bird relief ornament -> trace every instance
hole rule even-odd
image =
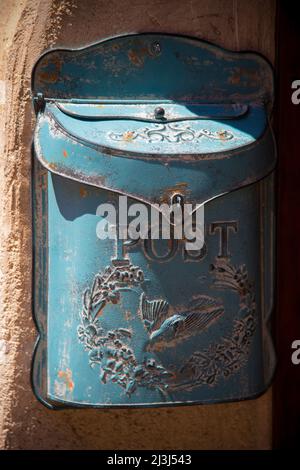
[[[253,283],[248,279],[248,274],[245,266],[232,266],[229,261],[216,258],[216,263],[210,266],[210,274],[214,289],[222,290],[229,289],[237,295],[239,307],[234,319],[231,334],[222,337],[219,341],[201,349],[201,341],[199,341],[199,349],[193,352],[188,359],[174,370],[164,365],[163,356],[164,351],[172,349],[196,336],[200,339],[203,332],[213,327],[224,314],[224,306],[221,301],[207,295],[199,295],[191,300],[189,305],[183,310],[174,310],[164,298],[149,298],[143,290],[145,278],[143,271],[128,260],[121,262],[114,261],[101,272],[95,275],[92,285],[84,291],[80,325],[78,327],[78,337],[87,352],[90,365],[98,370],[100,381],[104,384],[111,382],[120,386],[129,398],[140,386],[159,391],[166,401],[171,393],[184,390],[188,391],[204,385],[214,387],[221,378],[227,378],[238,371],[246,364],[251,346],[251,340],[256,328],[256,308]],[[105,312],[110,304],[122,309],[122,294],[129,291],[139,295],[138,309],[134,314],[139,321],[145,337],[143,351],[136,351],[134,337],[138,333],[129,328],[122,327],[111,329],[105,327]]]

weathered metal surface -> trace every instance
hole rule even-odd
[[[272,171],[275,164],[275,147],[268,119],[272,103],[273,87],[272,71],[264,59],[254,54],[232,53],[193,39],[167,35],[143,34],[112,39],[79,51],[49,51],[38,62],[33,73],[33,92],[36,97],[37,123],[34,139],[36,161],[35,190],[35,314],[40,335],[33,366],[33,384],[38,397],[50,406],[145,406],[165,404],[216,402],[249,398],[260,394],[269,384],[274,366],[274,356],[268,324],[272,306],[274,212]],[[119,193],[129,196],[129,205],[139,199],[149,206],[176,198],[197,206],[205,202],[205,245],[197,252],[187,251],[183,240],[141,240],[125,244],[120,241],[97,239],[96,228],[101,217],[95,214],[100,203],[117,202]]]
[[[215,103],[239,103],[245,101],[254,101],[259,97],[268,102],[272,101],[273,73],[263,58],[253,53],[237,53],[223,50],[208,43],[185,37],[161,34],[141,34],[113,38],[80,50],[72,51],[63,49],[46,52],[37,63],[34,72],[32,84],[34,94],[41,92],[46,98],[65,99],[89,99],[99,100],[148,99],[198,102]],[[160,52],[153,52],[153,43],[160,43]]]

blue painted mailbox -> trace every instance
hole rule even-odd
[[[50,407],[73,406],[113,407],[118,406],[148,406],[221,402],[256,397],[270,384],[275,361],[269,323],[273,305],[274,235],[273,172],[275,164],[275,146],[269,120],[273,96],[273,77],[271,67],[261,56],[251,53],[234,53],[192,38],[163,34],[135,34],[109,39],[83,49],[73,50],[58,49],[47,52],[38,60],[33,72],[32,91],[37,120],[34,136],[34,313],[39,334],[32,369],[32,379],[36,396]],[[138,202],[160,215],[162,203],[190,204],[194,214],[204,206],[204,244],[197,250],[188,248],[185,239],[148,237],[122,239],[113,229],[122,224],[119,204],[125,197],[128,210]],[[117,219],[113,224],[98,207],[116,207]],[[99,237],[99,229],[106,224],[113,237]]]

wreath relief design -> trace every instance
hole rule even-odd
[[[204,385],[215,386],[221,378],[227,378],[243,367],[247,361],[251,345],[251,340],[256,328],[256,309],[253,284],[249,281],[247,271],[244,265],[237,267],[233,266],[227,261],[218,260],[211,266],[210,273],[214,277],[213,286],[217,289],[229,289],[239,295],[239,310],[233,322],[232,334],[227,337],[222,337],[218,343],[213,343],[208,347],[193,353],[178,370],[167,370],[154,356],[155,351],[171,347],[208,328],[224,314],[224,307],[219,301],[206,295],[199,295],[184,312],[169,313],[169,303],[164,300],[148,300],[143,292],[140,297],[140,305],[137,313],[143,324],[149,338],[145,348],[146,357],[142,362],[138,362],[131,344],[133,332],[125,327],[106,331],[101,324],[101,314],[108,304],[119,304],[121,292],[142,284],[144,280],[144,274],[140,268],[131,264],[106,267],[104,272],[96,275],[92,287],[84,292],[81,316],[81,323],[78,327],[78,338],[88,352],[91,366],[100,366],[100,380],[104,383],[113,382],[122,387],[129,396],[136,391],[139,386],[160,391],[165,398],[172,392],[192,389]]]

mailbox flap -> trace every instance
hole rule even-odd
[[[34,101],[38,117],[34,140],[36,154],[42,164],[50,171],[81,182],[125,194],[150,203],[158,202],[180,191],[188,201],[200,203],[258,180],[274,169],[275,164],[273,136],[268,123],[273,91],[273,79],[270,65],[257,54],[228,52],[201,41],[178,36],[145,34],[115,38],[78,51],[57,50],[48,52],[38,61],[33,74]]]
[[[172,196],[174,192],[182,192],[186,199],[200,204],[212,198],[256,181],[264,176],[273,169],[275,164],[273,136],[269,128],[257,139],[245,130],[211,120],[199,121],[181,121],[173,124],[172,136],[183,135],[191,124],[201,132],[205,121],[205,133],[198,139],[202,142],[161,140],[144,142],[145,139],[137,140],[135,152],[127,150],[128,146],[136,144],[118,138],[129,132],[137,132],[124,130],[123,126],[130,124],[134,128],[142,123],[133,121],[113,121],[113,127],[110,120],[97,122],[79,121],[70,117],[59,111],[60,118],[74,122],[73,129],[66,129],[51,111],[46,111],[39,116],[34,140],[37,157],[44,166],[52,172],[84,183],[111,190],[153,203],[158,202],[167,195]],[[148,123],[146,134],[151,128],[158,137],[164,124]],[[112,132],[114,145],[108,147],[103,144]],[[77,127],[82,131],[79,137],[76,131]],[[231,148],[238,140],[239,146]],[[186,126],[181,132],[178,126]],[[253,114],[262,112],[258,109]],[[97,128],[101,129],[98,136]],[[236,137],[230,137],[234,132]],[[213,149],[209,148],[208,141]]]
[[[111,154],[123,152],[127,155],[145,155],[163,158],[170,156],[201,155],[225,152],[249,145],[259,139],[265,130],[266,126],[266,113],[262,104],[256,103],[250,105],[220,105],[161,103],[147,103],[139,104],[135,103],[117,104],[108,103],[96,104],[81,104],[50,102],[47,106],[46,114],[53,122],[56,127],[61,129],[76,141],[104,152]],[[163,117],[157,117],[160,112]]]

